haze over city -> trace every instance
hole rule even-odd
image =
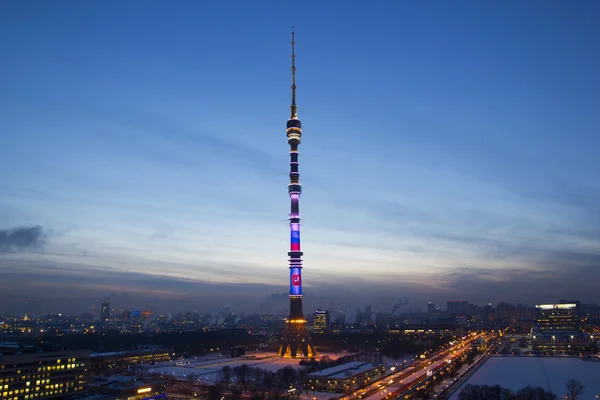
[[[108,296],[117,307],[151,308],[156,311],[217,309],[227,304],[252,311],[273,303],[286,305],[288,284],[289,151],[285,131],[290,101],[290,29],[296,25],[297,100],[304,131],[300,150],[305,304],[346,308],[369,304],[387,311],[400,301],[404,307],[424,308],[427,301],[466,300],[481,304],[503,300],[526,303],[555,301],[561,298],[597,301],[600,274],[600,208],[598,112],[600,101],[599,3],[581,0],[575,9],[566,2],[529,1],[437,3],[435,8],[420,2],[366,2],[347,8],[343,2],[177,2],[105,2],[101,8],[91,2],[6,2],[0,5],[0,88],[0,282],[0,313],[25,310],[33,302],[39,312],[81,312]]]

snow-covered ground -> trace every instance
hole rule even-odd
[[[499,385],[515,391],[527,386],[538,386],[551,391],[561,398],[566,392],[566,382],[571,379],[577,379],[586,386],[580,400],[594,400],[600,398],[600,362],[582,360],[577,358],[557,357],[492,357],[472,375],[465,384],[488,385]],[[460,388],[452,395],[451,400],[457,400]]]
[[[401,356],[396,359],[387,356],[383,356],[383,362],[387,365],[391,365],[398,364],[396,365],[406,364],[410,363],[418,357],[418,355],[412,354],[407,354],[402,356]]]
[[[167,362],[162,362],[155,365],[146,367],[146,372],[150,374],[158,374],[171,376],[180,379],[188,379],[191,375],[195,376],[198,380],[208,383],[216,382],[218,372],[227,365],[233,368],[245,364],[253,368],[257,367],[274,372],[287,366],[291,366],[294,368],[304,368],[299,365],[300,359],[283,358],[276,356],[271,353],[252,353],[252,355],[235,358],[214,355],[175,360]],[[319,356],[328,356],[334,360],[341,356],[348,355],[348,353],[326,353]]]

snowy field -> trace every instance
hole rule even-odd
[[[585,385],[585,390],[580,400],[587,400],[598,399],[600,395],[600,362],[590,361],[584,361],[577,358],[531,357],[492,357],[472,375],[465,384],[486,385],[499,385],[515,391],[527,386],[538,386],[551,391],[560,397],[565,394],[566,382],[571,379],[577,379]],[[460,389],[452,395],[451,400],[457,400]]]
[[[394,365],[394,364],[398,365],[411,363],[413,361],[417,358],[418,358],[418,355],[412,354],[406,354],[406,355],[398,357],[399,358],[395,359],[391,357],[383,356],[383,362],[387,365]]]
[[[252,353],[251,355],[242,357],[234,358],[223,356],[217,356],[213,355],[202,357],[197,357],[158,363],[155,365],[146,367],[146,372],[150,374],[158,374],[170,376],[185,380],[192,376],[201,381],[208,383],[212,383],[216,381],[218,372],[226,365],[232,368],[245,364],[253,368],[257,367],[266,370],[274,372],[287,366],[291,366],[294,368],[304,368],[299,365],[300,359],[281,358],[270,353]],[[340,354],[334,353],[326,353],[319,356],[328,356],[332,359],[336,359],[341,356],[349,354],[347,353]]]

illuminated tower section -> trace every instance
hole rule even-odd
[[[299,176],[298,148],[302,135],[301,123],[298,118],[295,94],[296,87],[295,82],[295,49],[294,32],[292,32],[292,95],[291,116],[287,123],[287,135],[290,148],[290,182],[288,188],[291,204],[291,211],[289,216],[290,226],[290,251],[288,252],[290,277],[290,311],[281,345],[278,352],[281,357],[312,357],[316,355],[315,349],[306,326],[302,306],[302,254],[300,240],[300,225],[299,202],[301,191]]]

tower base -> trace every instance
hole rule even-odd
[[[291,358],[304,357],[309,358],[317,356],[312,340],[306,327],[305,323],[292,323],[288,322],[282,339],[282,343],[278,351],[278,355],[281,357]]]

